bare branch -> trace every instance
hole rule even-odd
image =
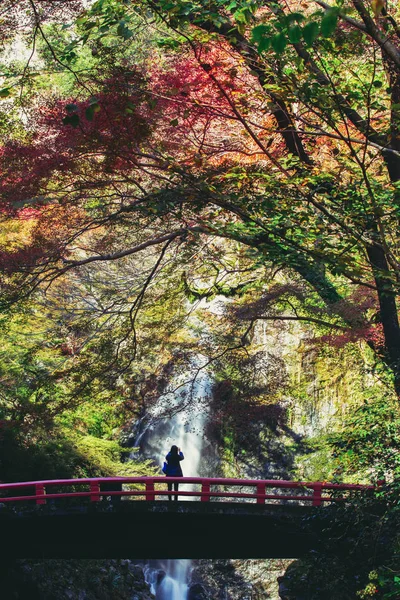
[[[72,261],[63,261],[66,266],[59,270],[59,274],[63,273],[73,268],[82,266],[93,262],[102,261],[113,261],[139,252],[145,249],[145,248],[160,244],[167,241],[171,241],[176,238],[185,236],[189,232],[205,232],[205,228],[199,227],[186,227],[188,228],[183,228],[171,233],[148,240],[129,249],[111,254],[92,256],[85,259]]]

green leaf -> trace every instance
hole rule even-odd
[[[272,37],[271,42],[273,48],[277,54],[282,54],[285,49],[287,45],[287,40],[286,36],[282,33],[280,33]]]
[[[170,121],[170,125],[174,126],[174,127],[178,125],[179,122],[177,118],[174,119]]]
[[[64,125],[70,125],[75,128],[76,127],[79,125],[80,121],[79,115],[75,113],[76,114],[74,114],[64,117],[63,122]]]
[[[72,51],[62,55],[61,57],[63,61],[70,62],[75,58],[77,57],[77,54],[74,52]]]
[[[319,27],[318,22],[314,21],[309,23],[303,28],[303,38],[307,46],[311,46],[314,42],[318,36],[319,32]]]
[[[271,38],[269,37],[265,37],[263,38],[262,38],[258,45],[257,50],[259,54],[269,49],[271,45]]]
[[[300,23],[300,22],[304,21],[305,18],[303,14],[302,13],[294,12],[287,15],[286,20],[289,25],[294,22]]]
[[[260,42],[267,33],[267,36],[270,32],[270,27],[266,25],[258,25],[252,29],[251,36],[252,41],[256,42]]]
[[[83,24],[84,29],[87,30],[94,28],[96,26],[96,22],[92,21],[87,21],[87,22]]]
[[[133,32],[127,26],[125,22],[126,21],[121,21],[118,26],[117,29],[117,35],[121,37],[126,40],[132,37],[133,36]]]
[[[1,89],[0,90],[0,98],[6,98],[10,96],[11,94],[11,88],[9,87]]]
[[[71,104],[67,104],[65,108],[68,113],[72,113],[78,110],[78,106],[76,104],[72,103]]]
[[[236,22],[236,23],[243,24],[248,24],[250,21],[252,16],[250,10],[246,7],[245,7],[238,10],[233,13],[233,16]]]
[[[336,10],[327,10],[324,15],[321,21],[320,27],[322,36],[327,37],[331,36],[334,32],[336,28],[338,20],[338,15]]]
[[[94,114],[100,110],[100,105],[96,103],[92,103],[86,108],[85,113],[87,120],[92,121],[94,117]]]
[[[92,106],[90,106],[86,108],[85,113],[86,118],[88,121],[92,121],[94,116],[94,111]]]
[[[125,40],[129,39],[129,38],[133,37],[133,31],[130,29],[125,27],[123,36]]]
[[[289,41],[293,44],[299,44],[302,38],[302,30],[299,25],[296,25],[291,27],[288,30],[288,35]]]

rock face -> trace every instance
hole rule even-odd
[[[318,446],[318,439],[333,431],[340,431],[348,416],[370,396],[382,391],[383,385],[374,373],[375,358],[366,344],[349,344],[345,346],[333,346],[323,341],[319,341],[316,332],[297,323],[284,324],[274,325],[257,324],[252,344],[265,353],[267,363],[275,358],[285,372],[287,384],[272,397],[270,407],[274,407],[278,416],[275,423],[272,416],[244,421],[242,427],[233,432],[225,432],[221,452],[224,458],[221,464],[223,476],[241,478],[320,480],[328,480],[336,475],[337,465],[333,459],[330,451]],[[227,449],[226,440],[230,443]]]
[[[134,565],[128,560],[21,560],[5,565],[1,565],[0,578],[1,597],[5,600],[135,600],[152,600],[153,598],[145,581],[142,569]]]
[[[283,577],[278,577],[279,593],[278,591],[280,600],[305,600],[307,599],[303,596],[297,596],[299,595],[294,596],[290,591],[287,585],[287,580],[284,575]]]
[[[201,584],[197,583],[190,585],[188,592],[188,596],[187,600],[209,600],[210,596],[207,593],[206,589]]]
[[[188,600],[280,600],[278,589],[278,578],[282,577],[292,560],[195,560],[191,578],[192,583],[190,586]]]

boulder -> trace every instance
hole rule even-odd
[[[188,592],[187,600],[208,600],[209,597],[204,587],[199,583],[195,583],[191,585],[190,586]]]

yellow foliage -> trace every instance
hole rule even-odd
[[[383,9],[385,4],[384,0],[372,0],[371,4],[375,17],[378,17]]]
[[[2,223],[0,234],[0,249],[4,249],[8,252],[12,252],[21,248],[30,243],[32,232],[35,226],[36,222],[34,219],[27,219],[21,220],[17,219],[13,219]]]

